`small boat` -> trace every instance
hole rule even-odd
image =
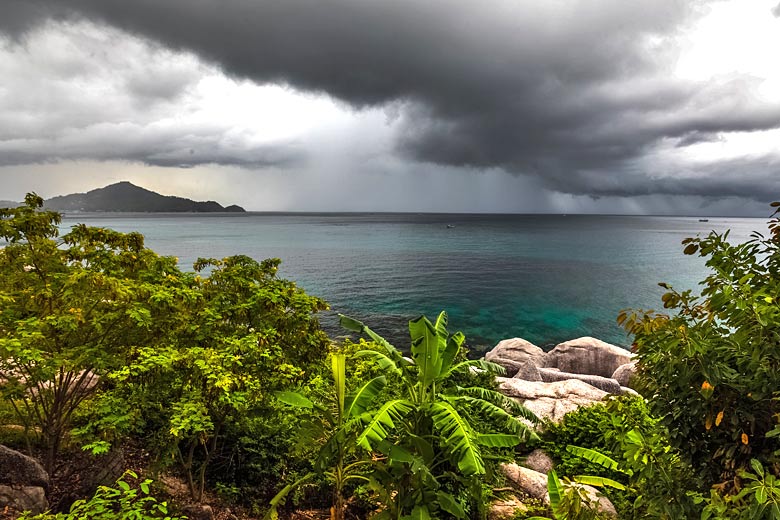
[[[710,220],[708,219],[699,219],[699,222],[707,222]]]
[[[451,224],[448,224],[445,226],[449,229],[451,229],[455,227],[455,226]]]

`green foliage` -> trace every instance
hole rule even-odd
[[[615,437],[616,422],[620,424],[631,424],[643,431],[653,430],[657,421],[650,417],[644,399],[631,396],[614,396],[605,402],[586,407],[582,407],[565,415],[561,422],[548,424],[543,435],[542,448],[553,458],[558,475],[564,478],[573,479],[577,476],[585,475],[610,479],[625,485],[629,483],[629,477],[623,472],[591,462],[586,458],[573,453],[566,447],[573,446],[595,450],[621,462],[623,454],[616,444]],[[621,517],[633,515],[634,499],[631,493],[610,487],[602,491],[612,501]]]
[[[47,513],[35,515],[24,513],[19,520],[151,520],[155,519],[168,520],[176,520],[180,518],[171,515],[166,502],[160,502],[150,494],[151,479],[138,482],[137,486],[132,486],[127,481],[129,477],[135,481],[139,477],[134,473],[128,470],[116,483],[117,487],[100,486],[90,500],[77,500],[72,506],[69,512],[53,514]]]
[[[0,391],[14,410],[16,420],[31,436],[38,431],[47,450],[46,467],[52,473],[62,443],[73,435],[91,452],[100,453],[129,432],[142,436],[164,464],[176,461],[187,475],[193,499],[201,498],[210,461],[223,456],[220,441],[227,433],[238,433],[260,413],[268,413],[273,392],[298,385],[315,373],[326,353],[329,342],[313,314],[328,307],[323,301],[308,295],[293,283],[276,277],[279,260],[255,261],[245,256],[197,260],[194,274],[179,271],[176,258],[159,256],[143,246],[143,236],[78,225],[58,239],[59,214],[40,210],[41,198],[31,194],[22,208],[0,210],[0,236],[9,242],[0,252]]]
[[[780,483],[775,476],[767,472],[761,463],[755,459],[751,459],[750,464],[754,472],[744,471],[739,472],[743,487],[740,492],[734,495],[721,495],[717,490],[713,489],[702,514],[702,520],[727,520],[780,520]]]
[[[596,520],[612,518],[609,514],[600,512],[598,506],[598,501],[590,496],[583,484],[601,486],[614,486],[621,487],[620,483],[597,477],[579,477],[573,481],[567,478],[560,479],[555,471],[551,470],[548,474],[548,495],[550,499],[550,511],[555,520]],[[593,451],[569,446],[593,462],[600,464],[605,463],[611,469],[615,469],[616,463]],[[550,520],[546,517],[534,516],[528,520]]]
[[[536,419],[531,413],[513,401],[490,389],[454,385],[452,379],[457,375],[464,377],[472,367],[495,373],[501,373],[501,367],[482,361],[459,360],[459,356],[464,338],[459,332],[451,336],[446,331],[447,317],[443,311],[433,323],[423,316],[410,322],[411,358],[404,357],[401,352],[357,320],[343,316],[340,323],[350,330],[367,334],[383,351],[358,351],[357,356],[374,360],[387,373],[400,380],[400,393],[377,408],[365,411],[360,417],[362,430],[356,440],[361,447],[374,453],[375,462],[370,475],[370,486],[385,507],[379,517],[400,518],[409,515],[420,518],[450,515],[456,518],[465,518],[471,508],[477,516],[483,499],[480,479],[486,472],[485,454],[494,448],[512,447],[535,435],[515,415]],[[484,423],[486,418],[503,426],[503,433],[484,434],[475,429],[475,417]]]
[[[556,462],[556,471],[566,479],[603,488],[603,492],[614,504],[621,518],[681,518],[698,516],[700,509],[690,496],[692,475],[688,466],[669,444],[668,432],[658,420],[650,415],[644,399],[640,397],[621,396],[609,398],[605,403],[579,409],[566,415],[561,423],[548,425],[544,447]]]
[[[352,482],[369,482],[365,468],[373,462],[355,453],[361,444],[357,438],[361,424],[361,416],[368,413],[386,385],[386,377],[380,376],[370,379],[354,391],[347,394],[346,357],[344,353],[339,352],[331,354],[331,367],[333,383],[333,392],[329,399],[319,403],[314,403],[305,396],[295,392],[284,391],[276,392],[276,397],[285,404],[302,409],[304,416],[302,436],[320,444],[315,463],[315,472],[305,475],[296,481],[285,486],[270,502],[271,507],[266,517],[276,519],[278,506],[283,503],[287,495],[303,484],[311,480],[318,474],[324,476],[333,486],[332,518],[338,520],[343,518],[346,501],[344,495],[345,488]]]
[[[122,395],[154,413],[159,410],[164,411],[157,426],[163,455],[167,451],[186,472],[192,497],[199,501],[205,488],[207,467],[220,450],[219,440],[230,423],[242,422],[267,406],[274,392],[301,383],[308,367],[318,364],[326,354],[328,341],[312,314],[327,307],[323,301],[309,296],[290,282],[276,278],[279,260],[255,261],[242,255],[221,260],[201,259],[194,265],[197,270],[212,269],[208,278],[194,276],[190,290],[194,293],[186,309],[179,309],[179,317],[166,331],[163,342],[139,347],[132,362],[110,376],[121,385]]]
[[[668,428],[671,444],[696,471],[698,488],[702,491],[717,483],[726,495],[740,493],[738,478],[740,471],[749,471],[751,459],[757,459],[772,475],[777,476],[778,433],[780,372],[780,223],[775,210],[767,238],[755,232],[749,243],[730,245],[727,233],[685,240],[685,254],[700,254],[712,272],[702,283],[701,296],[695,296],[689,291],[679,292],[664,284],[668,291],[663,297],[664,307],[675,312],[672,316],[650,312],[621,313],[619,320],[635,337],[635,347],[639,362],[638,382],[644,395],[650,396],[650,408]]]
[[[74,414],[100,390],[104,376],[125,364],[134,345],[153,343],[157,330],[166,323],[169,310],[155,301],[156,294],[167,292],[180,275],[172,258],[161,257],[144,247],[142,236],[136,233],[127,234],[79,225],[58,239],[58,213],[39,210],[43,199],[31,193],[20,208],[0,209],[0,237],[9,243],[0,252],[0,380],[4,380],[0,392],[13,406],[18,420],[28,433],[39,432],[47,451],[44,464],[49,472],[54,472],[61,445],[69,431]]]

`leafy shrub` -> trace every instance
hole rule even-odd
[[[619,439],[621,432],[636,428],[640,431],[649,432],[656,428],[657,421],[650,416],[647,406],[643,398],[634,396],[618,396],[610,398],[607,402],[580,408],[566,415],[560,423],[548,425],[543,436],[543,449],[554,459],[556,472],[562,477],[571,479],[579,475],[589,475],[608,478],[629,485],[629,477],[625,472],[613,470],[592,462],[571,452],[566,446],[575,446],[594,450],[621,461],[624,455]],[[611,488],[606,488],[601,491],[611,500],[622,517],[628,518],[633,512],[635,498],[632,493]]]
[[[735,246],[728,242],[728,232],[684,240],[684,254],[703,256],[712,273],[702,282],[701,296],[695,296],[689,291],[679,292],[664,284],[668,291],[663,297],[664,307],[676,312],[672,315],[638,311],[621,313],[619,320],[634,336],[639,365],[638,382],[643,394],[649,396],[651,410],[669,430],[671,445],[677,449],[698,474],[698,486],[702,491],[719,482],[726,493],[739,493],[739,470],[750,470],[750,459],[756,459],[776,476],[780,409],[780,247],[780,221],[777,209],[769,223],[769,237],[754,232],[750,241]]]
[[[717,490],[713,489],[709,499],[700,501],[707,504],[703,511],[702,520],[780,520],[780,483],[776,477],[767,471],[757,459],[751,459],[750,464],[754,472],[740,470],[739,475],[742,480],[743,487],[740,492],[734,495],[721,495]]]
[[[154,520],[158,519],[167,520],[179,520],[179,517],[171,516],[166,502],[160,502],[150,494],[151,480],[143,480],[136,486],[132,486],[127,482],[128,478],[135,480],[139,477],[131,471],[127,471],[117,482],[117,487],[100,486],[92,498],[75,502],[68,513],[61,513],[53,514],[47,513],[36,515],[26,513],[21,516],[19,520]]]
[[[423,316],[409,322],[411,341],[411,358],[404,357],[401,352],[359,321],[341,315],[341,324],[347,329],[365,334],[383,348],[384,352],[368,351],[358,353],[374,360],[378,366],[402,382],[403,392],[400,398],[391,400],[376,409],[368,411],[362,417],[362,430],[356,443],[367,450],[383,454],[376,460],[371,476],[371,486],[385,507],[382,516],[388,518],[403,516],[427,517],[447,514],[457,518],[478,517],[484,514],[482,478],[487,472],[485,457],[492,448],[512,448],[535,435],[517,416],[538,421],[531,412],[498,392],[479,386],[463,388],[453,383],[453,375],[474,368],[500,374],[503,368],[483,360],[457,361],[465,339],[462,333],[447,334],[447,314],[442,311],[433,323]],[[502,426],[501,433],[480,433],[471,419],[474,415],[491,418]]]

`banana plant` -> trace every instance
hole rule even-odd
[[[355,356],[373,359],[381,369],[400,378],[403,390],[402,395],[385,403],[377,409],[365,411],[360,417],[364,427],[356,439],[359,446],[379,455],[370,477],[373,489],[378,492],[385,506],[378,518],[400,519],[409,518],[419,519],[432,518],[444,513],[459,519],[467,517],[464,507],[449,490],[456,489],[467,490],[474,489],[473,482],[486,472],[482,448],[509,448],[536,436],[521,419],[537,422],[536,416],[516,402],[495,391],[481,387],[461,388],[452,383],[453,375],[475,369],[503,375],[503,367],[483,360],[457,360],[465,339],[462,333],[447,334],[447,313],[441,311],[434,323],[423,316],[409,322],[411,340],[410,357],[406,357],[396,348],[361,322],[340,314],[340,324],[347,329],[367,335],[382,351],[366,350],[357,352]],[[479,414],[503,425],[503,432],[481,433],[473,425],[474,414]]]
[[[348,394],[346,390],[346,356],[342,353],[333,353],[331,357],[331,369],[334,383],[331,402],[325,404],[315,403],[300,393],[287,391],[276,392],[276,396],[281,402],[300,409],[307,410],[314,420],[306,423],[308,428],[307,437],[319,437],[325,440],[320,448],[314,466],[314,470],[295,482],[284,487],[270,502],[270,509],[265,518],[276,519],[278,506],[283,504],[288,494],[297,488],[318,476],[324,477],[333,485],[333,504],[331,508],[331,520],[340,520],[344,518],[345,502],[344,491],[346,486],[353,481],[369,482],[365,470],[373,461],[361,457],[355,453],[357,445],[354,438],[362,429],[363,417],[386,385],[386,378],[382,376],[371,379],[354,392]]]

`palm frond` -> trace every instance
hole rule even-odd
[[[548,493],[550,500],[551,509],[555,512],[559,509],[563,494],[563,488],[555,470],[550,470],[548,474]]]
[[[459,352],[465,340],[465,336],[460,332],[457,332],[448,338],[446,347],[441,355],[441,374],[448,374],[452,366],[453,361]]]
[[[482,359],[476,360],[467,360],[459,363],[449,368],[449,370],[442,374],[442,378],[449,377],[452,373],[463,372],[472,367],[481,370],[497,375],[501,376],[505,375],[506,371],[502,366],[495,363],[489,362]]]
[[[570,445],[566,445],[566,451],[608,469],[623,473],[619,466],[619,463],[613,459],[596,450]]]
[[[534,413],[515,400],[497,391],[488,389],[483,387],[459,387],[458,390],[460,394],[473,397],[492,403],[509,412],[511,415],[525,419],[535,424],[542,422]]]
[[[443,339],[438,329],[442,321],[446,326],[446,313],[441,313],[437,322],[436,328],[424,315],[409,322],[409,330],[412,342],[411,347],[412,358],[418,368],[418,377],[424,386],[428,385],[440,376],[441,367],[440,346],[446,346],[447,333],[445,328]]]
[[[467,518],[466,513],[464,509],[454,496],[443,491],[437,491],[436,495],[438,503],[442,510],[448,513],[458,520],[461,520]]]
[[[507,448],[516,446],[521,440],[518,435],[502,434],[498,433],[486,434],[477,434],[477,441],[480,445],[493,448]]]
[[[624,490],[627,488],[623,484],[614,480],[604,477],[585,475],[578,475],[573,478],[574,481],[581,484],[599,487],[611,487],[620,490]]]
[[[351,331],[365,334],[375,342],[383,347],[388,353],[393,352],[400,352],[393,345],[359,321],[345,315],[339,314],[339,322],[342,327]]]
[[[292,484],[287,485],[271,499],[270,504],[271,507],[264,517],[264,520],[273,520],[279,517],[277,510],[279,505],[284,503],[288,494],[315,476],[315,473],[309,473]]]
[[[346,382],[346,355],[342,353],[334,353],[331,357],[332,373],[334,380],[338,409],[337,407],[339,421],[344,421]]]
[[[345,404],[346,410],[345,417],[356,417],[366,412],[369,407],[386,385],[386,380],[385,376],[379,376],[367,382],[355,392],[347,396]]]
[[[290,391],[275,391],[274,396],[283,403],[294,407],[312,409],[314,405],[311,400],[299,393]]]
[[[511,432],[525,440],[529,439],[534,440],[538,439],[537,434],[525,423],[502,408],[488,401],[482,399],[469,396],[441,396],[452,403],[460,403],[469,405],[479,410],[486,415],[503,426],[506,430]]]
[[[360,417],[367,423],[362,433],[357,437],[357,444],[368,450],[372,449],[371,442],[375,443],[386,439],[389,434],[389,430],[395,429],[395,423],[402,420],[412,409],[413,404],[404,399],[397,399],[385,403],[380,409],[373,413],[367,412]]]
[[[431,405],[434,427],[443,437],[442,446],[452,454],[458,467],[466,475],[485,474],[485,468],[475,435],[470,425],[448,401],[440,401]]]
[[[360,350],[353,355],[354,358],[368,358],[375,362],[381,370],[388,371],[386,370],[391,370],[397,373],[400,373],[400,369],[396,361],[391,358],[387,355],[377,351],[371,350]],[[398,358],[403,359],[399,352]]]

